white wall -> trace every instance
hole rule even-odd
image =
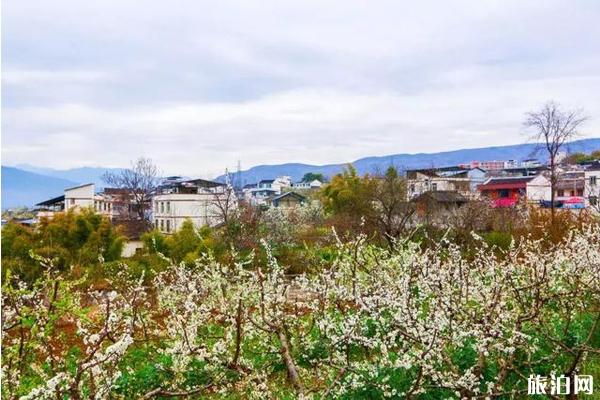
[[[67,210],[80,208],[93,207],[94,205],[94,198],[95,188],[94,184],[90,184],[68,189],[66,189],[64,193],[65,195],[65,209]]]
[[[179,230],[186,219],[190,219],[198,229],[204,225],[213,226],[221,222],[221,211],[215,202],[215,193],[201,193],[199,194],[165,194],[153,196],[152,205],[152,223],[160,230],[167,233],[171,233]],[[227,194],[220,194],[222,200],[226,199]]]
[[[600,170],[589,170],[585,172],[585,181],[584,194],[586,205],[587,206],[591,205],[589,200],[590,196],[596,196],[598,202],[600,197]],[[593,184],[594,178],[595,176],[595,184]],[[596,205],[595,207],[597,208],[600,206]]]
[[[549,201],[551,198],[551,187],[549,179],[542,175],[539,175],[527,183],[526,188],[526,196],[528,201],[537,202],[541,200],[545,200]]]
[[[407,179],[407,196],[409,200],[421,194],[431,190],[442,191],[453,191],[457,190],[456,188],[465,184],[472,188],[471,179],[465,178],[437,177],[432,177],[418,173],[416,179]],[[459,191],[466,194],[467,191]]]

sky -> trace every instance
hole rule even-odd
[[[151,158],[166,173],[205,177],[216,176],[240,162],[243,169],[260,164],[299,162],[318,164],[348,162],[366,156],[438,151],[520,143],[528,140],[523,128],[524,114],[553,99],[566,108],[583,108],[590,118],[581,133],[583,137],[600,137],[600,2],[595,0],[407,1],[298,1],[266,0],[254,1],[6,0],[2,9],[2,165],[30,164],[61,169],[85,166],[123,167],[140,156]]]

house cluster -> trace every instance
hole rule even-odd
[[[309,181],[292,182],[291,176],[280,176],[273,179],[265,179],[253,184],[247,184],[242,189],[242,198],[250,204],[257,206],[261,206],[288,207],[306,202],[306,197],[303,193],[307,191],[320,189],[323,184],[320,180],[316,179]]]
[[[131,200],[130,192],[124,189],[111,188],[107,188],[100,192],[96,192],[94,184],[91,183],[65,189],[63,195],[36,204],[36,215],[38,218],[45,217],[51,217],[57,212],[68,211],[72,209],[92,208],[97,212],[108,217],[112,221],[125,220],[137,213],[136,204]]]
[[[407,200],[418,201],[424,198],[431,198],[431,192],[444,192],[443,196],[437,195],[440,199],[458,204],[468,199],[480,198],[489,199],[492,207],[510,207],[522,201],[537,204],[542,207],[550,207],[552,199],[552,188],[549,168],[536,160],[527,160],[520,162],[510,161],[475,161],[450,167],[407,170]],[[557,169],[557,180],[554,189],[555,208],[581,209],[598,206],[598,197],[600,193],[600,162],[596,161],[585,165],[561,164]]]
[[[164,179],[143,205],[130,191],[125,189],[107,188],[97,192],[94,184],[87,184],[65,189],[63,195],[38,203],[36,211],[37,218],[52,217],[55,213],[74,209],[91,208],[114,222],[150,220],[157,229],[167,234],[177,231],[185,220],[191,220],[195,226],[216,226],[223,222],[226,216],[242,200],[253,206],[266,208],[271,207],[291,208],[307,202],[309,191],[320,189],[324,183],[319,180],[293,182],[289,176],[279,176],[273,179],[267,179],[235,189],[230,184],[201,179],[187,179],[176,175]],[[459,206],[470,200],[480,198],[488,199],[493,207],[510,207],[520,202],[535,203],[542,207],[551,207],[552,189],[549,168],[536,160],[508,161],[478,161],[446,167],[413,169],[406,171],[407,187],[407,201],[426,203],[434,202],[445,207]],[[600,211],[598,198],[600,194],[600,160],[584,165],[561,164],[558,169],[554,196],[555,208],[581,209],[591,207]]]
[[[317,180],[293,183],[290,177],[284,176],[269,180],[262,180],[257,184],[245,186],[242,190],[236,191],[229,184],[201,179],[187,179],[176,175],[164,179],[144,205],[134,198],[128,189],[106,188],[97,192],[94,183],[87,184],[65,189],[63,195],[38,203],[35,210],[37,219],[44,217],[51,218],[58,212],[88,208],[108,217],[114,224],[149,219],[156,229],[168,234],[177,231],[185,220],[191,220],[196,227],[209,226],[216,226],[224,221],[224,216],[237,206],[238,200],[245,200],[252,205],[264,207],[279,207],[290,208],[307,202],[306,192],[320,188],[323,183]],[[143,213],[138,212],[141,207]]]

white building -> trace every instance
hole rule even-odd
[[[38,218],[52,218],[56,212],[69,211],[79,211],[85,209],[92,209],[100,214],[107,216],[110,220],[127,219],[135,212],[135,206],[129,199],[129,192],[125,189],[106,188],[102,192],[96,193],[95,186],[92,182],[74,187],[68,188],[64,190],[64,195],[36,204],[38,206],[37,215]]]
[[[276,178],[272,182],[271,186],[275,191],[276,189],[277,194],[281,194],[285,188],[288,188],[292,187],[292,180],[290,176],[280,176]]]
[[[269,201],[272,197],[282,194],[287,189],[292,187],[292,181],[290,176],[280,176],[274,179],[265,179],[260,181],[256,184],[245,185],[243,189],[243,198],[249,203],[256,206],[267,205]]]
[[[584,194],[586,205],[600,211],[600,162],[596,162],[587,167],[584,173],[585,179]]]
[[[577,170],[572,170],[568,171],[560,171],[557,182],[555,186],[555,195],[554,200],[556,201],[559,208],[576,209],[580,209],[588,206],[590,203],[585,201],[586,198],[584,189],[586,185],[584,172]],[[551,182],[547,172],[545,173],[540,173],[527,183],[526,190],[526,195],[529,202],[551,202]]]
[[[197,228],[204,226],[215,226],[223,222],[224,214],[233,210],[237,205],[235,195],[231,187],[225,184],[201,179],[171,182],[159,188],[159,193],[152,198],[152,222],[157,229],[165,233],[171,233],[179,230],[185,220],[191,220]]]
[[[477,192],[477,186],[485,182],[486,172],[479,168],[466,169],[459,166],[454,167],[436,168],[411,170],[406,171],[407,183],[407,192],[408,200],[414,199],[424,193],[431,191],[449,191],[458,192],[468,197],[474,196]]]
[[[311,181],[303,181],[292,184],[295,189],[309,190],[313,190],[320,189],[324,183],[317,179],[315,179]]]
[[[526,183],[526,197],[529,202],[533,202],[548,201],[551,199],[551,187],[550,180],[543,174],[539,174],[531,180]]]
[[[65,210],[67,211],[93,207],[95,198],[95,185],[92,183],[86,184],[66,189],[64,190]]]

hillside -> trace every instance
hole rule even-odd
[[[28,164],[17,164],[15,167],[21,170],[47,176],[68,180],[82,184],[85,183],[94,183],[98,189],[105,186],[105,184],[102,179],[102,175],[107,172],[117,172],[123,170],[118,168],[88,167],[84,167],[62,170],[38,167]]]
[[[2,166],[1,170],[2,178],[2,193],[1,197],[2,205],[2,209],[12,208],[19,206],[31,206],[36,203],[62,194],[65,188],[75,186],[77,182],[65,179],[51,177],[30,172],[11,167]]]
[[[360,174],[382,171],[392,165],[402,170],[416,168],[449,166],[469,162],[473,160],[500,160],[536,158],[545,161],[544,154],[535,143],[467,149],[435,153],[398,154],[376,157],[368,157],[359,159],[351,162]],[[267,179],[283,175],[291,176],[294,181],[301,179],[306,172],[323,173],[327,178],[341,171],[345,164],[312,165],[297,163],[287,163],[276,165],[260,165],[241,172],[241,180],[243,184],[254,183],[262,179]],[[584,152],[588,153],[595,150],[600,150],[600,138],[576,140],[569,145],[569,152]],[[221,175],[215,179],[223,182],[225,177]]]

